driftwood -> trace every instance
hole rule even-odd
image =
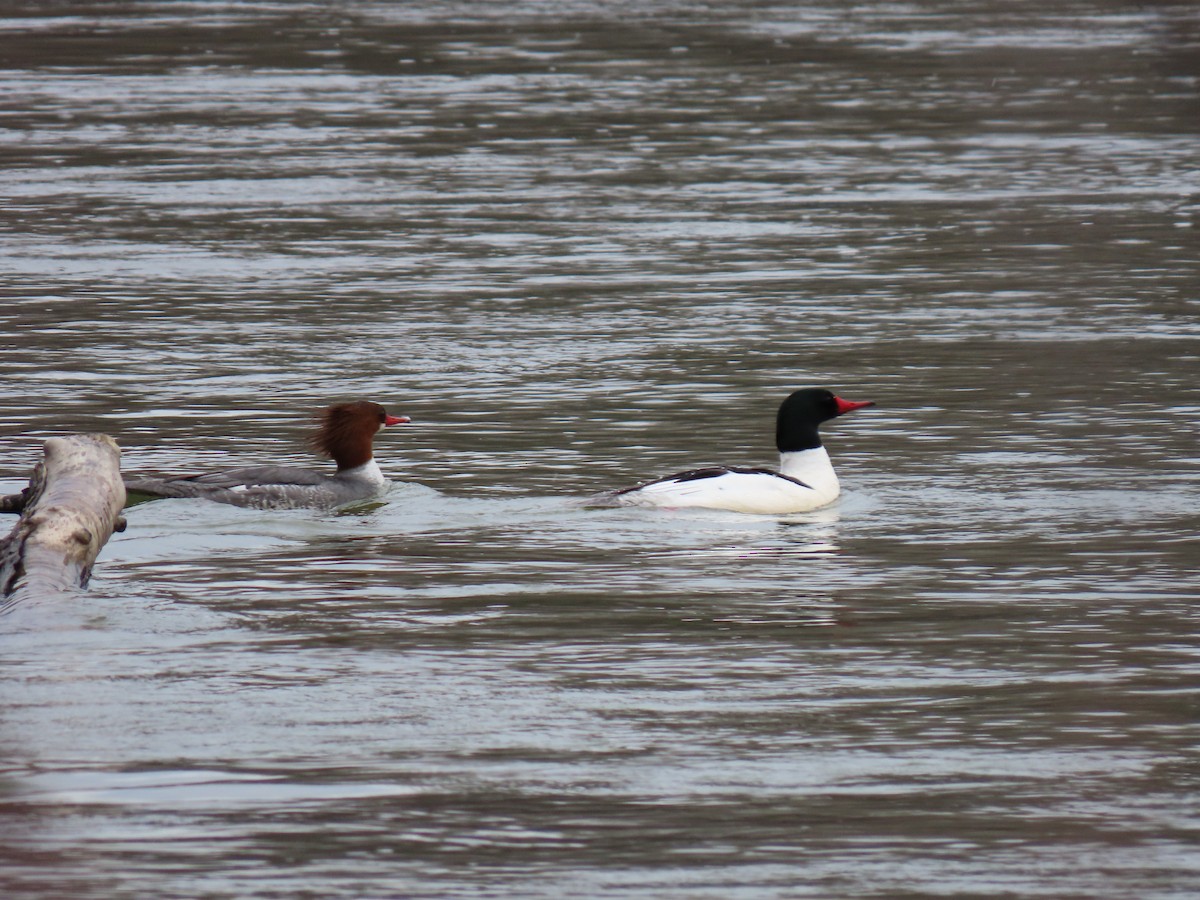
[[[35,468],[28,488],[18,494],[0,498],[0,509],[22,513],[11,533],[0,541],[0,598],[11,598],[19,590],[22,597],[61,593],[69,589],[86,586],[94,561],[113,532],[124,530],[125,523],[121,513],[126,497],[120,471],[120,450],[114,441],[104,434],[79,434],[48,439],[44,446],[44,457]]]

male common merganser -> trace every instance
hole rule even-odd
[[[383,492],[387,482],[372,455],[373,436],[383,427],[410,422],[408,416],[390,416],[380,404],[362,400],[332,406],[318,413],[318,427],[309,440],[311,448],[337,462],[337,471],[333,476],[291,466],[263,466],[236,468],[203,475],[178,478],[152,478],[125,476],[124,481],[127,491],[161,497],[201,498],[244,507],[263,508],[290,508],[301,507],[330,508],[373,497]]]
[[[780,455],[780,469],[712,466],[691,470],[624,489],[600,494],[586,502],[589,506],[696,507],[762,514],[784,514],[810,511],[834,502],[840,492],[839,482],[818,432],[819,424],[851,411],[875,405],[872,401],[859,402],[847,401],[824,389],[806,388],[794,392],[781,403],[777,417],[776,442]]]

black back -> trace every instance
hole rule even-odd
[[[717,466],[707,466],[640,483],[631,487],[611,492],[611,496],[618,496],[638,491],[651,485],[668,482],[680,483],[718,477],[729,474],[740,474],[763,475],[781,479],[811,489],[811,486],[796,478],[784,475],[772,469],[759,467]]]

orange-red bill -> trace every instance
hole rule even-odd
[[[838,416],[861,408],[871,407],[876,404],[872,401],[848,401],[835,396],[835,401],[837,405]]]

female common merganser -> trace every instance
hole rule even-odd
[[[161,497],[196,497],[239,506],[259,508],[332,507],[370,498],[382,493],[388,483],[371,454],[373,437],[383,427],[410,422],[407,416],[390,416],[381,405],[367,401],[355,401],[332,406],[318,413],[318,427],[309,440],[312,449],[336,461],[338,471],[332,476],[309,470],[286,466],[264,466],[236,468],[203,475],[179,478],[146,478],[126,476],[124,480],[127,491]]]
[[[777,418],[776,442],[780,455],[780,469],[712,466],[688,471],[620,490],[600,494],[587,502],[590,506],[696,507],[762,514],[784,514],[810,511],[834,502],[840,492],[839,482],[818,433],[819,424],[851,411],[875,405],[872,401],[856,402],[844,400],[825,389],[808,388],[795,391],[781,403]]]

